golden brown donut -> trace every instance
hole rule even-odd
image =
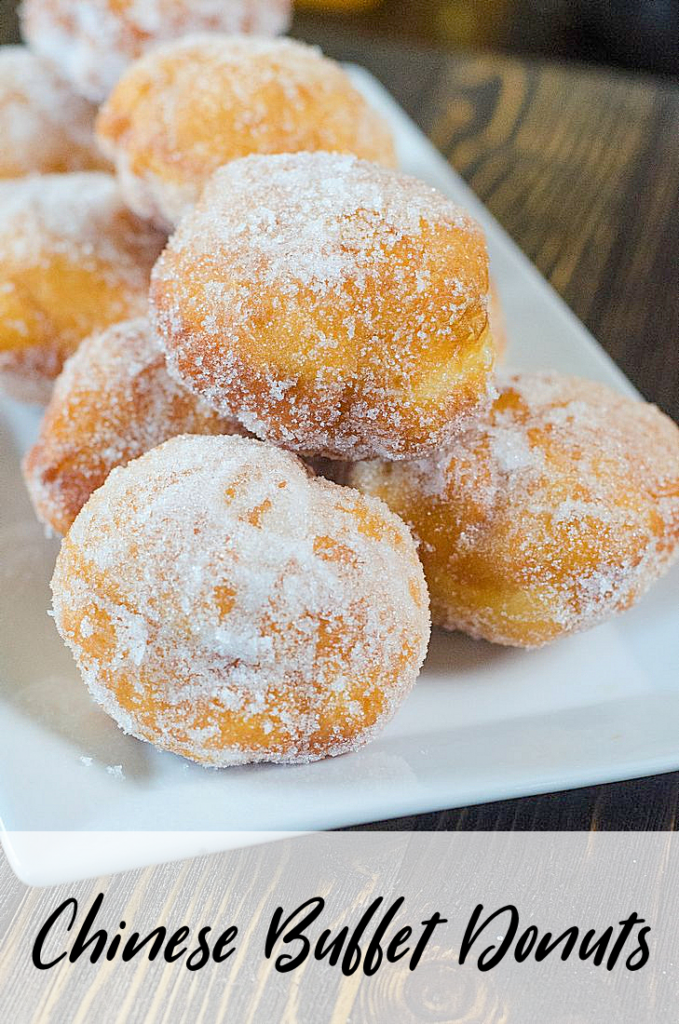
[[[21,46],[2,46],[0,53],[0,178],[18,177],[31,173],[53,173],[104,168],[108,163],[100,152],[94,136],[95,108],[72,91],[49,62]]]
[[[407,527],[381,502],[312,477],[297,457],[248,438],[182,436],[169,441],[113,473],[80,512],[62,545],[52,583],[56,626],[73,653],[91,693],[125,732],[206,765],[221,766],[262,761],[297,763],[344,753],[369,742],[391,717],[414,683],[424,657],[429,635],[428,599],[421,566]]]
[[[39,520],[64,535],[92,492],[102,485],[113,468],[124,464],[177,434],[215,434],[240,432],[237,424],[220,416],[168,376],[163,355],[146,318],[119,323],[86,339],[69,359],[57,380],[36,441],[24,460],[24,477]]]
[[[149,272],[162,246],[163,238],[130,213],[123,204],[113,176],[102,173],[82,173],[36,176],[0,181],[0,389],[23,401],[47,402],[53,382],[66,359],[86,335],[117,321],[146,313]]]
[[[125,199],[136,213],[163,226],[173,226],[197,200],[206,181],[216,169],[232,160],[252,154],[325,150],[346,152],[393,166],[395,159],[392,138],[384,122],[367,104],[340,66],[315,49],[295,41],[214,35],[194,36],[157,49],[129,69],[99,114],[97,129],[102,147],[115,164]]]
[[[347,155],[316,153],[244,158],[217,171],[196,208],[185,218],[152,272],[151,313],[167,354],[170,372],[225,415],[234,415],[255,435],[307,455],[352,459],[379,456],[391,459],[416,458],[449,441],[468,417],[488,403],[495,349],[488,326],[488,261],[483,233],[468,215],[435,190],[416,180]]]
[[[499,396],[489,416],[469,428],[448,451],[404,466],[372,462],[348,467],[345,479],[365,493],[383,498],[410,525],[418,542],[430,591],[434,623],[497,643],[522,647],[538,647],[572,631],[584,630],[631,606],[668,567],[679,550],[679,428],[654,406],[616,393],[601,384],[550,373],[503,374]]]
[[[508,339],[506,325],[506,320],[498,287],[491,276],[489,291],[489,304],[488,311],[490,328],[495,345],[497,361],[501,362],[505,359],[508,345]]]
[[[21,6],[22,32],[33,50],[57,63],[78,93],[96,103],[102,103],[129,64],[157,44],[201,31],[274,35],[286,30],[290,18],[291,0],[24,0]]]

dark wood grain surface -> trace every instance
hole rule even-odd
[[[320,44],[330,56],[363,64],[379,78],[445,155],[648,400],[679,421],[679,85],[609,70],[532,62],[486,55],[477,57],[416,49],[324,28],[319,21],[298,19],[295,29],[298,36]],[[373,827],[407,829],[610,829],[675,829],[679,807],[679,773],[658,777],[380,822]]]
[[[468,56],[400,45],[346,32],[319,19],[296,18],[293,34],[322,46],[329,55],[362,64],[379,78],[460,172],[500,222],[646,397],[679,421],[679,84],[607,70],[489,56]],[[679,773],[655,778],[400,819],[379,826],[414,829],[674,829],[679,805]],[[1,28],[7,40],[16,31],[8,3],[0,0]]]

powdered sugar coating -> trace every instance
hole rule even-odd
[[[218,415],[169,376],[161,350],[146,318],[119,323],[85,340],[67,362],[57,380],[36,441],[24,460],[24,476],[37,516],[55,532],[64,534],[94,490],[102,485],[114,467],[123,465],[177,434],[221,434],[241,431],[237,424]]]
[[[70,174],[34,175],[0,182],[0,380],[8,391],[13,383],[24,387],[23,397],[41,400],[49,395],[52,381],[84,336],[119,320],[146,312],[149,271],[162,247],[163,237],[132,215],[123,203],[113,177],[105,173],[87,172]]]
[[[162,246],[163,238],[127,212],[114,179],[110,174],[93,172],[71,174],[33,175],[17,180],[0,182],[0,242],[8,258],[19,264],[41,259],[45,252],[63,254],[72,261],[98,258],[111,265],[111,272],[130,285],[137,285],[147,277],[146,269],[140,270],[140,257],[147,263],[149,254],[155,254]]]
[[[0,178],[11,178],[33,173],[45,173],[100,169],[107,163],[99,151],[94,135],[94,107],[74,93],[60,77],[51,63],[21,46],[3,46],[0,50]]]
[[[301,462],[292,455],[248,438],[185,436],[171,440],[112,474],[81,511],[64,541],[53,579],[55,621],[94,697],[125,731],[205,764],[220,766],[256,761],[301,762],[342,753],[368,742],[392,715],[416,679],[430,634],[426,587],[412,539],[403,523],[378,501],[310,476]]]
[[[488,263],[483,232],[467,214],[435,190],[411,177],[351,157],[324,152],[245,158],[216,171],[196,208],[183,220],[154,269],[151,290],[151,313],[167,354],[170,371],[224,414],[236,415],[253,434],[304,454],[353,459],[375,456],[395,459],[419,457],[449,440],[489,400],[495,351],[488,326]]]
[[[434,623],[498,643],[528,647],[541,645],[569,632],[590,628],[612,614],[630,607],[669,566],[679,550],[679,428],[653,406],[618,394],[599,384],[548,372],[501,375],[500,394],[489,416],[472,426],[448,450],[404,466],[367,463],[348,468],[344,478],[364,492],[381,497],[410,525],[419,543],[431,596]]]
[[[339,64],[324,57],[317,49],[292,40],[273,40],[240,36],[196,35],[156,49],[128,70],[99,114],[97,130],[103,148],[113,160],[128,204],[141,216],[165,226],[173,226],[197,200],[205,183],[218,167],[249,154],[327,150],[352,153],[390,166],[396,162],[393,144],[387,124],[368,105]]]
[[[23,0],[21,8],[23,34],[34,50],[58,64],[79,94],[98,104],[105,99],[130,63],[157,44],[195,32],[257,33],[263,35],[275,35],[285,31],[290,19],[291,0]]]

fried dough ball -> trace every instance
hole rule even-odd
[[[180,436],[112,473],[81,511],[63,542],[52,583],[56,626],[73,653],[92,695],[127,733],[206,765],[223,766],[253,762],[305,762],[354,750],[370,740],[392,716],[414,682],[424,658],[429,634],[428,600],[422,570],[409,530],[383,503],[313,477],[294,455],[246,438]]]
[[[508,339],[504,311],[496,282],[491,277],[489,291],[489,303],[488,312],[490,328],[495,346],[497,361],[503,361],[507,353]]]
[[[419,544],[431,597],[433,622],[498,644],[537,648],[567,633],[591,628],[614,613],[629,608],[670,565],[679,547],[679,428],[654,406],[618,394],[600,384],[552,373],[504,375],[499,396],[489,416],[469,429],[448,451],[404,466],[371,462],[349,467],[345,479],[365,493],[383,498],[411,527]]]
[[[50,63],[22,46],[2,46],[0,52],[0,178],[15,178],[31,173],[54,173],[105,168],[107,162],[100,152],[94,134],[95,108],[71,91]]]
[[[275,35],[286,30],[290,20],[291,0],[23,0],[21,8],[23,36],[34,50],[57,64],[79,94],[98,104],[106,98],[128,65],[155,45],[196,32],[255,33],[263,35]]]
[[[112,469],[125,464],[177,434],[223,434],[241,431],[236,422],[220,416],[168,376],[165,360],[147,320],[139,319],[117,324],[86,339],[69,359],[57,380],[36,441],[23,462],[24,476],[38,518],[58,533],[65,534],[91,493],[103,484]]]
[[[318,153],[244,158],[217,171],[196,208],[183,221],[153,271],[151,295],[152,315],[167,354],[169,371],[225,415],[235,415],[253,434],[306,455],[353,460],[373,456],[395,459],[417,458],[451,439],[468,417],[488,404],[495,350],[488,324],[488,266],[484,237],[475,222],[437,191],[412,178],[346,155]]]
[[[381,117],[370,108],[339,65],[323,56],[318,50],[295,41],[206,35],[191,37],[155,50],[128,70],[99,114],[97,129],[102,148],[114,161],[125,198],[134,212],[161,225],[172,227],[197,200],[208,178],[219,167],[244,155],[323,150],[345,152],[388,165],[396,163],[391,135]]]
[[[18,398],[39,403],[48,400],[52,385],[66,358],[87,334],[129,317],[145,314],[150,270],[162,247],[163,239],[124,207],[113,176],[99,172],[83,173],[37,176],[0,181],[0,388]]]

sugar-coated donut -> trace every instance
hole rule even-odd
[[[326,150],[345,152],[392,166],[396,162],[390,130],[354,87],[343,69],[315,48],[290,40],[205,35],[192,37],[158,48],[128,70],[99,114],[97,129],[102,148],[114,161],[125,198],[134,212],[165,227],[176,225],[181,215],[196,202],[206,181],[217,168],[233,160],[252,154]]]
[[[113,468],[123,465],[177,434],[216,434],[240,432],[237,424],[218,415],[170,377],[156,339],[145,318],[119,323],[86,339],[69,359],[55,384],[37,440],[24,459],[24,476],[38,518],[58,533],[64,534],[94,490],[102,485]]]
[[[419,544],[431,597],[433,622],[497,643],[523,647],[538,647],[572,631],[586,629],[631,606],[667,568],[679,550],[679,428],[654,406],[618,394],[600,384],[551,373],[525,373],[502,376],[500,394],[489,416],[472,427],[447,451],[405,466],[371,462],[349,467],[344,478],[365,493],[380,497],[410,525]]]
[[[489,291],[489,303],[488,312],[490,328],[495,347],[497,360],[502,361],[506,356],[508,344],[508,340],[505,315],[497,284],[491,277]]]
[[[35,176],[0,181],[0,388],[18,398],[38,402],[46,401],[65,359],[86,335],[121,320],[146,313],[149,272],[162,246],[163,238],[126,210],[112,175],[94,172]]]
[[[256,33],[263,35],[274,35],[286,30],[290,18],[291,0],[23,0],[21,8],[23,35],[33,49],[56,63],[79,93],[95,103],[103,102],[128,65],[156,44],[178,38],[194,32]]]
[[[294,455],[245,437],[176,437],[113,473],[80,512],[62,545],[52,583],[56,626],[73,653],[92,695],[126,732],[206,765],[221,766],[261,761],[304,762],[350,751],[369,741],[390,718],[413,685],[425,654],[429,633],[428,599],[421,566],[408,528],[381,502],[313,477]]]
[[[0,178],[15,178],[31,173],[56,173],[72,171],[102,169],[108,164],[99,150],[94,134],[95,108],[73,92],[49,62],[21,46],[1,46],[0,54]]]
[[[488,403],[495,349],[488,325],[488,264],[484,236],[475,222],[440,193],[413,178],[349,156],[317,153],[244,158],[217,171],[196,208],[184,219],[152,272],[151,313],[167,354],[170,371],[225,415],[235,415],[253,434],[306,455],[353,459],[375,456],[398,459],[418,457],[449,441],[469,416]]]

